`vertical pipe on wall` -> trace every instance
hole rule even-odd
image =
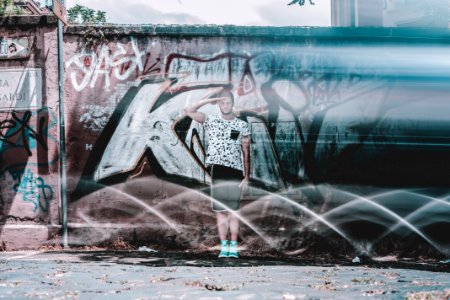
[[[59,124],[60,146],[59,164],[60,168],[60,188],[61,210],[62,236],[62,243],[64,248],[68,248],[68,243],[67,200],[67,189],[66,166],[65,137],[65,128],[64,105],[64,76],[63,53],[63,25],[62,21],[58,19],[58,70],[59,92]],[[60,1],[64,6],[64,0]]]

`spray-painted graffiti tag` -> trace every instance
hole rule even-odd
[[[57,118],[51,109],[44,108],[37,111],[32,111],[4,113],[8,117],[0,119],[0,154],[1,166],[0,170],[3,172],[12,169],[18,170],[23,168],[28,164],[35,166],[47,167],[55,162],[57,158],[54,157],[49,160],[48,152],[50,147],[52,148],[56,146],[57,140],[53,131],[57,125]],[[32,157],[36,157],[33,161],[28,161]]]
[[[167,57],[165,73],[167,79],[142,81],[138,87],[132,87],[125,95],[100,136],[101,143],[95,145],[87,163],[84,176],[96,182],[133,171],[143,155],[147,155],[162,173],[203,182],[208,179],[204,158],[204,151],[207,147],[206,142],[198,138],[203,135],[203,128],[182,115],[182,109],[188,102],[203,98],[214,87],[233,87],[235,96],[235,106],[241,117],[251,122],[254,135],[252,150],[252,179],[274,188],[281,188],[300,181],[319,179],[321,175],[318,169],[317,156],[326,151],[318,137],[335,138],[322,132],[331,130],[324,125],[324,117],[328,111],[361,95],[377,89],[381,91],[373,101],[373,115],[366,118],[373,121],[380,108],[375,106],[383,99],[384,81],[377,78],[375,74],[337,74],[325,71],[311,71],[302,67],[303,56],[291,56],[278,60],[271,54],[248,55],[225,53],[209,58],[203,58],[172,54]],[[215,108],[207,107],[208,112],[212,113]],[[287,62],[292,67],[286,68]],[[340,150],[335,148],[334,153]]]
[[[65,64],[66,68],[70,70],[69,75],[72,85],[76,91],[81,91],[88,86],[94,88],[100,77],[104,78],[103,88],[109,88],[111,84],[111,80],[112,76],[121,81],[128,79],[133,72],[142,76],[160,72],[159,63],[159,57],[152,62],[150,53],[142,52],[135,40],[131,40],[130,47],[117,42],[117,48],[114,52],[106,45],[102,45],[98,53],[93,51],[84,49],[80,54],[74,56]]]
[[[0,121],[0,142],[9,144],[10,146],[17,147],[23,147],[30,157],[32,154],[30,145],[31,141],[30,138],[32,138],[42,146],[47,151],[47,146],[45,141],[44,124],[46,122],[45,118],[40,118],[38,127],[37,131],[31,127],[29,123],[32,115],[31,111],[26,111],[21,118],[17,112],[12,112],[12,118]],[[16,137],[12,142],[11,138]]]
[[[53,189],[49,185],[45,184],[44,179],[36,176],[32,173],[30,169],[28,169],[19,180],[19,183],[14,186],[14,191],[18,193],[23,195],[23,201],[31,203],[35,206],[33,209],[35,212],[40,208],[43,212],[47,212],[49,207],[49,201],[53,199],[54,195]]]

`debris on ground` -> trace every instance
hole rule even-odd
[[[352,263],[360,263],[361,261],[359,257],[357,255],[352,261]]]
[[[422,300],[441,299],[450,299],[450,289],[442,291],[428,291],[418,292],[408,293],[406,297],[406,300]]]
[[[342,264],[311,265],[301,261],[249,257],[244,255],[238,260],[220,260],[214,255],[160,252],[122,251],[71,251],[49,252],[0,252],[1,275],[0,280],[1,298],[15,298],[19,299],[32,298],[59,299],[74,297],[89,298],[109,297],[114,294],[119,294],[122,299],[229,299],[280,299],[287,300],[306,299],[360,299],[364,297],[419,300],[426,299],[450,299],[450,280],[448,267],[437,260],[432,264],[416,263],[414,259],[406,262],[382,263],[363,259],[365,265],[350,265],[348,256]]]
[[[151,248],[149,248],[145,246],[142,246],[138,248],[138,251],[151,252],[155,252],[155,253],[159,251],[157,250],[155,250]]]

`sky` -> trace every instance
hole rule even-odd
[[[331,26],[330,0],[314,0],[315,5],[310,5],[308,0],[306,0],[304,6],[294,5],[288,7],[289,0],[130,0],[126,1],[120,0],[65,0],[67,9],[78,4],[97,10],[106,11],[107,21],[112,23],[127,24],[225,24],[255,26]]]

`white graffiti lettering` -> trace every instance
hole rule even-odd
[[[126,46],[120,43],[117,44],[117,50],[112,52],[108,45],[103,45],[97,53],[84,49],[81,53],[74,56],[66,63],[65,67],[69,71],[69,75],[72,85],[76,91],[83,91],[88,85],[93,89],[100,77],[104,77],[104,88],[109,88],[111,84],[111,76],[114,76],[118,81],[126,80],[135,70],[143,71],[144,67],[142,58],[146,54],[140,51],[136,41],[131,39],[131,54],[128,53]]]
[[[162,165],[165,171],[169,174],[180,174],[186,177],[193,177],[197,179],[203,178],[204,174],[202,168],[197,164],[188,151],[185,151],[183,144],[179,143],[177,134],[170,128],[174,121],[180,115],[183,101],[187,95],[184,94],[173,98],[165,104],[165,106],[150,113],[149,112],[154,103],[148,99],[148,95],[157,95],[166,82],[156,82],[143,86],[132,101],[125,114],[119,123],[108,145],[96,171],[94,177],[95,181],[117,174],[132,170],[137,164],[144,152],[146,148],[150,148],[159,161],[164,161]]]

